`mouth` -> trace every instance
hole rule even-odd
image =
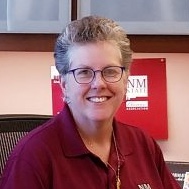
[[[110,97],[103,96],[101,97],[91,97],[87,98],[90,102],[99,103],[101,103],[107,101]]]

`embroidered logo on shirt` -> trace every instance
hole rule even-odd
[[[142,189],[151,189],[150,185],[148,184],[141,184],[137,186],[139,187],[137,188]]]

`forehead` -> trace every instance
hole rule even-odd
[[[105,41],[107,42],[100,42],[92,43],[80,44],[74,45],[70,51],[70,60],[71,64],[69,65],[73,68],[74,67],[84,66],[89,67],[97,67],[101,68],[106,66],[115,65],[121,65],[121,53],[119,49],[115,43],[109,42]]]

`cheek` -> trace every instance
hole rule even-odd
[[[73,77],[71,77],[70,73],[69,76],[68,74],[66,78],[65,76],[65,81],[63,87],[64,85],[64,91],[63,89],[64,94],[69,96],[74,93],[75,93],[75,87],[76,89],[75,82],[73,79]]]
[[[74,101],[78,99],[80,100],[84,98],[87,93],[89,89],[89,87],[86,87],[86,86],[75,83],[76,84],[70,83],[66,86],[66,90],[65,90],[67,95],[74,100]]]

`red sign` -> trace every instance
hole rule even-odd
[[[141,128],[147,132],[156,139],[168,139],[167,112],[167,100],[166,77],[166,62],[165,58],[154,58],[152,59],[134,59],[131,69],[131,73],[129,77],[127,88],[127,92],[125,100],[122,104],[116,116],[117,119],[125,123],[136,126]],[[51,71],[52,94],[53,110],[53,115],[57,114],[63,107],[62,94],[60,87],[58,72],[56,70],[54,66],[52,66]]]
[[[152,136],[156,139],[168,139],[167,106],[167,100],[166,77],[166,60],[163,58],[156,58],[154,59],[135,59],[132,65],[131,70],[131,75],[128,82],[126,100],[122,105],[117,114],[117,119],[118,119],[125,123],[137,126],[148,132]]]

